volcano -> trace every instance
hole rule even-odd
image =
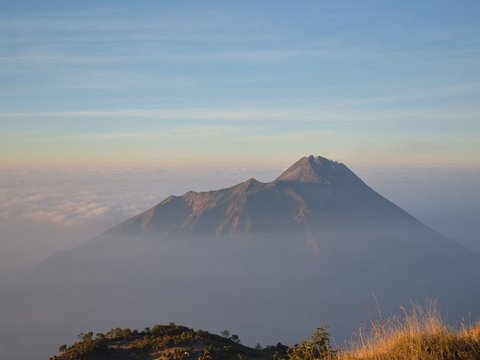
[[[252,178],[246,181],[226,189],[206,192],[189,192],[182,196],[170,196],[154,207],[126,221],[106,232],[107,236],[123,235],[148,236],[157,238],[172,237],[190,238],[200,235],[216,238],[221,237],[243,237],[254,236],[260,233],[284,232],[292,232],[301,238],[310,238],[312,228],[321,235],[323,231],[342,224],[358,225],[396,223],[409,223],[420,231],[431,231],[404,211],[374,191],[343,164],[318,156],[310,156],[302,158],[286,170],[274,182],[262,183]]]
[[[348,252],[354,249],[360,253],[381,255],[377,262],[387,255],[397,256],[401,254],[407,259],[432,256],[434,252],[468,254],[467,250],[440,235],[369,187],[344,164],[321,157],[312,155],[300,159],[272,182],[262,183],[252,178],[229,188],[206,192],[188,192],[182,196],[170,196],[157,205],[107,231],[101,238],[116,240],[120,237],[149,238],[160,243],[174,239],[179,244],[201,242],[223,247],[235,246],[248,252],[248,248],[254,248],[267,243],[272,246],[264,251],[275,251],[280,247],[286,247],[295,252],[310,252],[310,257],[332,256],[329,251],[335,252],[334,256],[342,258]]]
[[[377,315],[377,303],[384,314],[393,313],[412,301],[435,299],[447,308],[450,320],[465,316],[475,320],[480,314],[480,255],[463,247],[439,234],[370,188],[344,164],[321,157],[308,156],[300,159],[273,181],[265,183],[251,179],[226,189],[206,192],[188,192],[182,196],[170,196],[152,208],[123,222],[96,238],[68,252],[54,255],[17,282],[11,293],[12,304],[9,313],[36,316],[40,313],[50,328],[49,338],[41,340],[46,344],[68,342],[76,332],[87,329],[100,330],[120,324],[139,327],[154,323],[173,321],[218,332],[227,327],[236,332],[247,342],[260,341],[265,344],[281,341],[291,343],[307,336],[313,328],[327,323],[335,339],[340,342]],[[14,333],[16,321],[12,317],[9,334]],[[24,326],[17,329],[25,334]]]

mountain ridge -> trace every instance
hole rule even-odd
[[[281,231],[298,231],[298,225],[311,228],[311,222],[327,224],[342,221],[353,221],[359,223],[370,220],[369,216],[377,219],[390,217],[407,221],[414,221],[412,216],[370,188],[344,164],[321,157],[311,155],[301,158],[271,182],[261,182],[253,178],[227,188],[202,192],[190,191],[181,196],[169,196],[150,209],[123,222],[105,233],[110,236],[125,233],[153,236],[184,235],[188,234],[205,233],[216,236],[244,236],[257,231],[270,231],[275,228]],[[350,218],[336,218],[335,213],[343,213],[351,211]]]

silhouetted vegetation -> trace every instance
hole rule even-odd
[[[259,343],[253,348],[241,345],[239,337],[226,330],[222,331],[221,336],[171,323],[167,325],[158,325],[141,331],[117,328],[109,331],[105,334],[90,332],[79,334],[80,340],[70,346],[63,345],[58,349],[61,354],[51,358],[55,360],[72,360],[147,359],[173,360],[182,359],[219,360],[223,359],[252,360],[257,359],[288,360],[480,360],[480,323],[472,327],[465,326],[460,329],[454,329],[447,325],[433,303],[425,308],[414,306],[412,310],[404,313],[404,317],[395,317],[373,323],[368,332],[360,331],[355,339],[344,349],[335,349],[331,344],[330,337],[326,327],[321,327],[315,330],[310,338],[289,348],[281,343],[263,348]]]
[[[322,359],[329,359],[335,357],[336,351],[332,347],[330,343],[330,337],[327,331],[326,327],[321,327],[316,329],[309,339],[288,349],[288,358],[292,360],[299,360]]]
[[[93,332],[78,335],[80,340],[70,346],[62,345],[59,349],[61,354],[53,357],[52,360],[90,360],[134,358],[139,359],[160,359],[164,360],[189,359],[217,360],[226,359],[286,359],[287,346],[279,344],[261,349],[254,349],[241,345],[238,335],[222,332],[223,336],[215,335],[205,331],[192,329],[172,323],[168,325],[157,325],[151,328],[147,328],[143,331],[117,328],[109,331],[105,334],[99,333],[93,336]]]

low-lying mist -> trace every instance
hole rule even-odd
[[[5,274],[24,269],[39,263],[54,252],[70,249],[98,235],[120,222],[145,210],[161,201],[170,194],[180,195],[190,190],[204,191],[229,186],[233,183],[243,181],[245,177],[254,176],[264,180],[269,180],[275,176],[279,169],[123,169],[113,170],[34,170],[27,171],[9,170],[0,171],[0,257],[0,273]]]

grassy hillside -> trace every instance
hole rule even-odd
[[[452,328],[444,321],[434,303],[426,307],[415,306],[409,311],[404,311],[404,316],[391,318],[374,322],[368,331],[359,331],[353,340],[343,349],[331,349],[325,331],[315,335],[309,340],[288,350],[289,359],[300,360],[311,360],[315,359],[330,360],[480,360],[480,323],[474,326],[463,326],[458,329]]]
[[[332,347],[328,333],[325,328],[318,328],[310,338],[289,348],[281,344],[274,346],[252,348],[241,345],[238,336],[225,333],[221,336],[172,324],[164,326],[159,325],[140,332],[127,329],[114,329],[106,334],[81,333],[81,340],[69,347],[65,345],[60,348],[61,354],[51,359],[58,360],[74,360],[89,359],[94,360],[121,359],[200,359],[204,360],[229,359],[248,359],[333,360],[480,360],[480,323],[474,326],[464,326],[459,329],[453,329],[443,320],[435,306],[423,308],[416,306],[411,311],[405,312],[403,317],[395,317],[375,322],[368,331],[360,331],[352,341],[343,348],[336,349]]]
[[[392,318],[374,323],[370,331],[364,335],[361,331],[350,345],[350,349],[339,352],[338,360],[473,360],[480,360],[480,323],[474,326],[463,326],[459,329],[453,329],[444,321],[435,306],[430,305],[426,309],[416,306],[410,311],[406,312],[402,318]]]

